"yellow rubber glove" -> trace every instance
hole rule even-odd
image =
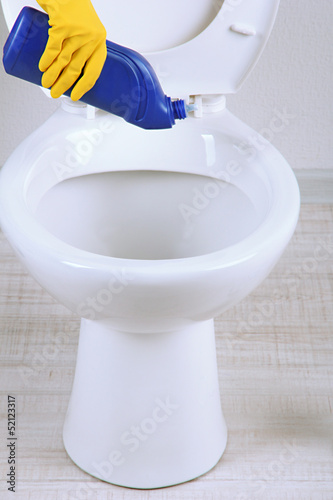
[[[51,88],[51,96],[55,98],[59,97],[75,83],[84,68],[83,75],[73,89],[71,93],[72,100],[77,101],[93,87],[101,72],[106,58],[106,31],[97,14],[90,0],[37,0],[38,4],[49,14],[49,38],[44,52],[39,63],[39,69],[43,72],[42,83],[43,87]]]

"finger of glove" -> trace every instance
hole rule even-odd
[[[71,95],[71,99],[75,101],[79,100],[86,93],[94,86],[102,71],[106,58],[107,53],[106,49],[106,45],[103,40],[96,49],[91,56],[87,61],[84,70],[84,74],[77,83],[72,91]]]
[[[45,72],[61,52],[64,40],[64,38],[59,31],[52,27],[49,31],[49,36],[48,41],[46,45],[44,53],[43,53],[39,62],[39,67],[40,71]]]
[[[77,50],[73,55],[69,63],[66,67],[62,72],[59,77],[55,83],[52,87],[51,92],[51,97],[58,98],[76,82],[80,76],[87,60],[91,55],[93,48],[90,43],[86,45]]]
[[[68,65],[70,63],[77,48],[78,40],[74,40],[70,39],[65,40],[62,50],[58,56],[51,65],[45,72],[42,78],[42,83],[43,87],[49,88],[55,84],[61,73]]]

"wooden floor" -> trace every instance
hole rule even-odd
[[[229,431],[229,439],[226,451],[217,466],[204,476],[182,485],[151,491],[131,490],[110,485],[94,479],[75,466],[66,454],[62,442],[62,428],[73,379],[78,336],[78,319],[59,305],[31,279],[14,256],[7,242],[1,237],[0,313],[1,401],[0,450],[1,458],[0,497],[30,500],[175,500],[217,500],[333,500],[333,205],[303,205],[296,234],[280,262],[266,281],[245,300],[216,320],[217,345],[221,399]],[[7,492],[5,477],[8,471],[7,456],[7,394],[16,396],[17,414],[17,448],[18,470],[16,493]]]

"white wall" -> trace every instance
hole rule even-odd
[[[310,0],[282,0],[276,24],[263,56],[252,74],[238,94],[233,96],[228,96],[227,102],[230,110],[255,129],[271,135],[272,142],[285,156],[294,168],[303,169],[333,169],[331,150],[333,86],[330,77],[332,69],[332,42],[333,0],[321,0],[317,2]],[[0,75],[0,108],[1,112],[0,133],[0,166],[17,145],[46,119],[59,104],[45,97],[37,87],[6,75],[1,64]],[[275,114],[275,110],[293,115],[285,129],[279,133],[270,132],[270,123]],[[8,32],[1,12],[0,17],[0,43],[4,44]]]
[[[281,134],[276,134],[271,142],[281,151],[294,168],[303,169],[333,169],[332,141],[333,109],[333,83],[332,79],[333,59],[333,0],[281,0],[279,13],[271,36],[260,61],[238,94],[228,98],[229,109],[251,126],[258,131],[269,126],[270,121],[274,115],[274,107],[281,111],[285,109],[295,117]]]

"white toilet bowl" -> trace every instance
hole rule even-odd
[[[34,277],[50,294],[82,318],[81,334],[75,380],[64,430],[65,446],[73,461],[90,474],[116,484],[140,488],[160,487],[192,479],[213,467],[219,459],[226,445],[226,429],[220,407],[215,354],[213,318],[243,298],[264,279],[276,263],[292,235],[298,218],[299,193],[294,174],[282,156],[267,142],[226,110],[202,119],[189,118],[172,131],[155,131],[153,143],[150,133],[128,125],[120,119],[98,112],[94,120],[85,120],[85,108],[78,108],[64,119],[65,110],[60,109],[16,150],[0,173],[1,226],[16,252]],[[263,145],[256,150],[252,143]]]
[[[187,36],[179,46],[168,48],[161,39],[160,52],[150,53],[150,60],[157,70],[167,68],[164,81],[171,94],[182,98],[189,82],[194,85],[188,95],[206,93],[207,97],[196,96],[197,112],[170,130],[145,131],[130,125],[118,118],[63,98],[61,108],[19,146],[9,159],[0,174],[0,224],[10,243],[31,274],[51,295],[82,318],[76,373],[64,429],[64,444],[72,460],[86,472],[111,483],[136,488],[157,488],[190,480],[206,472],[217,463],[226,446],[227,432],[221,409],[216,360],[213,318],[238,302],[260,284],[275,265],[292,236],[299,214],[299,191],[292,169],[273,146],[226,110],[223,94],[237,89],[261,51],[272,27],[278,1],[249,0],[236,7],[219,1],[216,19],[197,36]],[[8,25],[12,24],[20,0],[11,3],[3,0]],[[203,50],[194,62],[188,56],[202,46],[206,50],[210,44],[216,57],[214,63]],[[105,3],[96,1],[101,13],[118,2]],[[240,53],[238,58],[228,52],[229,48]]]

